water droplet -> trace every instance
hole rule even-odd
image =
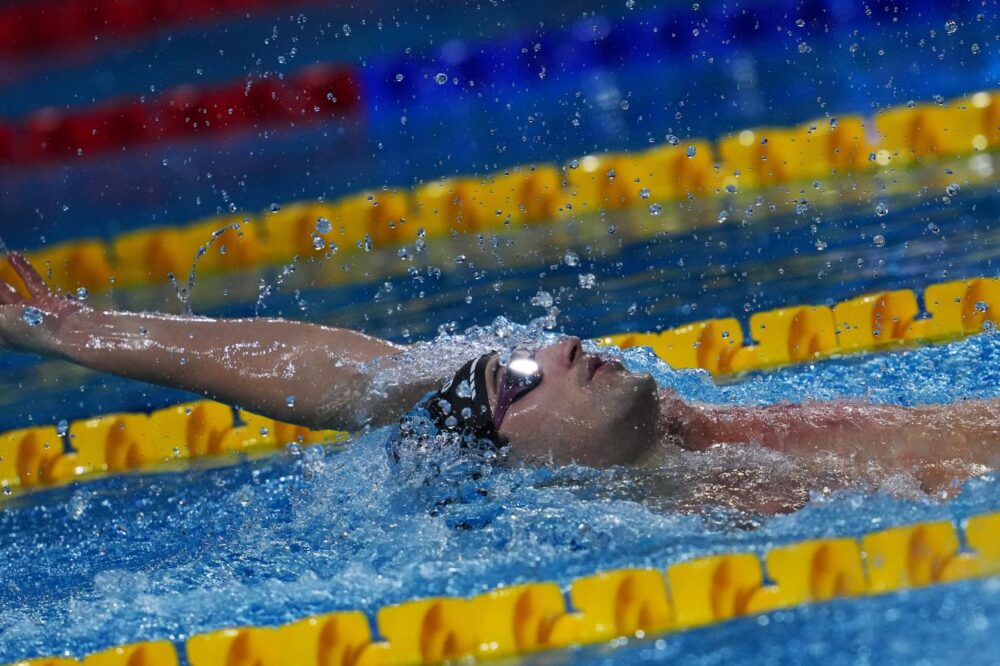
[[[804,19],[800,18],[796,19],[795,24],[795,25],[800,28],[801,28],[805,27],[806,23]]]
[[[456,395],[460,397],[468,399],[472,397],[473,390],[468,381],[462,380],[456,388]]]
[[[531,305],[538,307],[547,308],[552,307],[554,300],[551,294],[545,291],[538,291],[534,297],[532,297],[530,301]]]
[[[145,326],[140,326],[138,329],[139,334],[144,337],[148,335],[148,330]]]
[[[580,287],[586,289],[592,289],[596,284],[596,276],[592,273],[588,273],[584,274],[580,274],[578,277],[578,282]]]
[[[579,264],[579,256],[574,252],[570,250],[566,250],[563,260],[566,266],[574,267]]]
[[[880,234],[876,234],[878,235],[873,236],[872,240],[875,246],[880,248],[885,246],[886,241],[884,236]]]
[[[883,217],[888,214],[889,210],[888,206],[883,202],[879,202],[875,208],[875,212],[878,217]]]
[[[656,216],[661,213],[662,207],[659,203],[654,203],[649,206],[649,211],[650,215]]]
[[[397,83],[402,82],[405,78],[404,74],[400,73],[397,73],[394,78]]]
[[[352,31],[350,25],[346,24],[345,23],[342,27],[342,31],[344,35],[349,37],[350,36]]]
[[[296,399],[295,396],[287,396],[286,399],[286,403],[288,407],[294,407],[296,403]]]
[[[64,436],[68,431],[68,421],[65,419],[60,419],[57,424],[57,432],[60,436]]]
[[[76,291],[76,299],[83,301],[87,299],[89,295],[89,293],[87,289],[83,287],[79,287]]]
[[[458,419],[453,415],[449,415],[445,420],[445,426],[450,429],[455,428],[458,424]]]
[[[676,136],[672,134],[667,134],[665,138],[666,142],[671,145],[680,145],[680,139]]]
[[[457,264],[461,264],[465,262],[467,258],[465,254],[459,254],[454,257],[454,263]]]
[[[639,190],[639,194],[642,199],[648,199],[650,196],[650,192],[648,188],[642,188]]]
[[[941,231],[939,226],[932,222],[927,225],[928,231],[929,229],[932,233],[937,234]]]
[[[326,234],[332,232],[332,225],[330,221],[325,218],[321,217],[317,219],[315,226],[316,232],[320,234]]]
[[[636,5],[636,1],[634,0],[626,0],[625,5],[627,9],[632,10],[634,9]]]
[[[317,234],[313,234],[312,239],[312,246],[314,250],[320,251],[325,248],[325,240],[321,236]]]
[[[22,316],[23,320],[30,326],[34,327],[41,324],[44,316],[41,310],[32,306],[28,306],[24,308]]]
[[[569,167],[572,169],[577,169],[579,166],[579,160],[577,159],[572,159],[569,163]]]
[[[447,82],[448,78],[447,74],[443,73],[444,72],[440,72],[435,75],[434,80],[438,85],[443,85]]]
[[[687,147],[686,152],[686,156],[689,158],[693,158],[696,154],[696,147],[692,145],[691,145]]]
[[[815,246],[818,251],[824,251],[827,247],[827,243],[821,240],[817,239],[815,243]]]
[[[944,27],[947,34],[954,34],[958,29],[958,23],[954,20],[949,20],[945,22]]]
[[[952,197],[958,194],[960,190],[960,185],[956,183],[950,183],[945,189],[946,194],[950,197]]]
[[[975,311],[984,313],[989,310],[989,304],[984,301],[977,301],[974,305]]]

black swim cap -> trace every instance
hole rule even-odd
[[[499,447],[506,443],[493,425],[493,417],[489,402],[486,375],[486,365],[497,352],[490,352],[464,364],[453,377],[425,402],[424,406],[439,431],[470,435],[477,440],[486,440]]]

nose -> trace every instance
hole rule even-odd
[[[576,336],[568,336],[559,343],[560,351],[560,358],[565,362],[567,366],[572,366],[582,353],[582,346],[581,339]]]

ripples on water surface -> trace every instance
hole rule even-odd
[[[918,520],[961,517],[1000,508],[1000,484],[994,474],[967,482],[956,499],[946,502],[922,495],[906,478],[872,479],[843,467],[846,490],[828,493],[814,486],[812,500],[798,513],[770,518],[712,505],[712,488],[701,481],[714,466],[734,466],[765,481],[759,488],[795,481],[801,471],[792,460],[748,447],[735,454],[683,454],[675,464],[661,471],[595,470],[581,467],[490,469],[477,481],[468,480],[468,463],[439,455],[432,474],[426,466],[401,470],[387,460],[384,443],[395,432],[390,427],[360,437],[346,453],[330,453],[314,447],[227,467],[103,479],[12,500],[0,514],[0,580],[0,661],[70,650],[77,654],[123,641],[169,637],[230,625],[276,623],[319,612],[355,608],[367,610],[419,596],[474,594],[504,583],[552,579],[564,584],[578,576],[620,566],[660,566],[701,554],[737,550],[761,551],[772,544],[813,537],[856,534]],[[609,653],[590,648],[572,658],[621,663],[686,656],[700,664],[733,654],[737,639],[759,647],[758,655],[789,653],[768,646],[770,641],[798,640],[805,651],[831,651],[846,661],[838,642],[851,636],[878,661],[891,657],[902,663],[923,640],[944,641],[953,651],[988,642],[1000,590],[993,580],[903,594],[891,600],[862,600],[772,614],[762,630],[752,618],[670,639],[662,646],[650,641]],[[1000,395],[1000,337],[990,334],[943,346],[849,360],[836,360],[756,377],[732,386],[716,387],[702,373],[673,371],[640,349],[626,353],[632,368],[652,370],[662,385],[675,387],[684,397],[720,402],[756,403],[813,398],[853,397],[903,404]],[[961,630],[932,632],[897,647],[874,639],[880,632],[941,622]],[[693,496],[703,507],[691,512]]]

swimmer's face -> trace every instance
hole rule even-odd
[[[501,434],[510,440],[512,456],[527,460],[551,459],[557,463],[576,462],[592,466],[605,466],[635,462],[656,441],[657,385],[650,374],[629,372],[619,361],[583,352],[579,338],[569,337],[538,351],[534,357],[543,374],[542,383],[511,405],[501,425]],[[493,356],[486,369],[491,405],[496,404],[499,374],[499,356]]]

